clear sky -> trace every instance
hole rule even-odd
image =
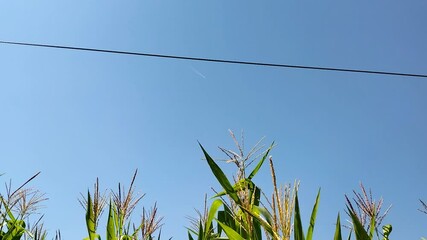
[[[52,234],[59,228],[64,239],[82,239],[87,235],[84,222],[84,211],[76,200],[99,176],[102,189],[116,188],[118,181],[128,186],[133,172],[138,167],[137,190],[146,194],[141,204],[149,208],[156,200],[161,214],[164,218],[163,236],[186,240],[187,216],[195,216],[194,208],[201,209],[205,193],[212,195],[210,187],[219,187],[204,161],[197,140],[215,157],[222,157],[216,146],[234,146],[227,129],[245,132],[247,147],[265,135],[265,145],[275,140],[277,145],[272,154],[275,160],[280,182],[284,183],[299,179],[303,224],[307,228],[308,218],[318,187],[323,188],[314,236],[317,240],[333,238],[335,217],[339,211],[344,216],[344,194],[351,194],[361,180],[367,188],[372,188],[375,198],[383,197],[386,205],[394,204],[385,222],[393,224],[392,239],[417,239],[427,235],[427,216],[418,211],[420,198],[426,200],[427,170],[427,79],[219,64],[5,45],[0,44],[0,171],[5,173],[0,180],[7,181],[11,178],[15,187],[37,171],[43,172],[32,184],[48,194],[49,200],[42,211],[45,215],[45,225]],[[42,1],[0,1],[0,40],[27,42],[199,57],[398,72],[427,74],[427,1],[396,1],[227,1]],[[267,166],[255,179],[262,187],[271,184]]]

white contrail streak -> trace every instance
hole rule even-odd
[[[191,65],[190,66],[194,73],[195,73],[201,77],[205,79],[206,79],[206,76],[204,75],[196,69]]]

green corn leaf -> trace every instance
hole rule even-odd
[[[265,209],[254,205],[253,207],[252,205],[252,210],[247,209],[242,206],[240,206],[241,209],[246,212],[258,221],[267,232],[275,239],[280,239],[277,233],[273,231],[271,224],[271,218],[270,213],[266,210]],[[261,215],[264,217],[263,219],[261,216]]]
[[[389,225],[385,225],[382,227],[383,231],[383,240],[389,240],[389,236],[392,231],[392,225],[388,224]]]
[[[253,217],[254,219],[253,218],[252,222],[245,222],[246,227],[247,226],[250,224],[252,224],[252,232],[248,232],[248,237],[249,235],[251,239],[256,240],[260,239],[261,231],[261,227],[260,220],[257,219],[257,218]],[[258,217],[260,216],[259,212],[256,212],[256,210],[252,208],[252,211],[257,214]],[[247,219],[245,216],[244,219]],[[248,238],[247,236],[246,238]]]
[[[110,198],[109,209],[107,224],[107,240],[117,240],[115,227],[115,223],[113,206],[113,204]]]
[[[219,220],[223,223],[224,223],[228,226],[234,229],[238,229],[238,227],[236,227],[236,222],[234,218],[233,214],[231,210],[226,204],[223,205],[224,209],[223,211],[218,211],[218,220]],[[222,230],[221,225],[218,224],[218,232],[220,235]]]
[[[91,240],[95,240],[96,236],[95,221],[94,216],[92,199],[91,198],[89,190],[88,192],[87,206],[86,219],[86,223],[89,236],[89,239]]]
[[[205,230],[205,235],[206,239],[208,236],[207,236],[210,231],[212,222],[215,217],[216,212],[217,213],[220,206],[224,204],[223,203],[222,200],[218,199],[216,199],[212,204],[209,211],[208,216],[206,223]]]
[[[161,240],[161,234],[162,232],[160,228],[159,233],[157,240]],[[137,239],[136,237],[135,239]]]
[[[215,176],[228,195],[233,199],[233,201],[239,204],[241,203],[239,198],[233,187],[230,183],[225,175],[218,165],[215,162],[209,155],[205,150],[201,144],[199,142],[199,144],[212,171]]]
[[[375,226],[376,222],[375,213],[374,216],[371,217],[371,220],[369,230],[369,238],[372,239],[373,239],[374,234],[375,230]]]
[[[11,221],[16,221],[16,220],[13,214],[12,215],[12,211],[9,208],[7,204],[4,200],[3,197],[0,196],[0,198],[4,207],[5,207],[6,212],[9,217]],[[6,218],[6,216],[3,217]]]
[[[342,240],[341,228],[340,219],[340,215],[338,214],[336,225],[335,233],[334,238],[334,240]]]
[[[352,232],[351,230],[349,233],[348,239],[347,237],[347,240],[351,240]]]
[[[317,212],[318,206],[320,199],[320,190],[319,188],[318,193],[315,202],[310,219],[310,224],[307,232],[307,236],[306,239],[308,240],[312,240],[312,239],[314,228]]]
[[[25,222],[22,220],[12,219],[14,220],[5,220],[7,221],[7,225],[8,231],[3,237],[2,235],[2,240],[20,240],[22,236],[25,232]],[[12,213],[9,214],[12,215]]]
[[[298,195],[296,191],[295,197],[295,201],[294,218],[294,240],[305,240],[302,224],[301,219],[300,210],[299,206]]]
[[[188,232],[188,236],[189,240],[194,240],[189,230]]]
[[[226,225],[218,221],[218,223],[222,228],[226,234],[229,238],[231,240],[246,240],[242,236],[233,229]]]
[[[204,231],[201,219],[199,222],[199,227],[198,240],[202,240],[204,235]]]
[[[250,198],[251,197],[252,200],[253,198],[253,202],[252,204],[256,206],[259,206],[260,204],[261,193],[261,189],[255,186],[254,192],[251,194]],[[253,194],[255,194],[255,196],[252,195]]]
[[[348,239],[347,237],[347,240],[351,240],[352,232],[351,230],[349,233]]]
[[[273,147],[274,145],[274,141],[267,150],[266,152],[256,166],[253,170],[248,177],[249,180],[251,180],[256,174],[259,170],[263,164],[266,158],[267,158],[270,151]]]
[[[225,215],[225,211],[218,211],[217,216],[218,221],[225,223],[227,223]],[[218,223],[217,232],[218,233],[216,234],[221,235],[222,231],[222,229]]]
[[[262,229],[261,224],[257,221],[256,220],[253,224],[253,231],[252,235],[254,239],[255,240],[262,240]]]
[[[265,208],[254,205],[255,206],[252,206],[253,209],[255,213],[256,213],[264,217],[264,218],[268,224],[269,225],[271,226],[272,224],[272,217],[270,213],[271,212],[268,212]]]
[[[259,208],[261,191],[260,188],[256,187],[255,186],[255,191],[250,195],[251,199],[253,199],[253,202],[251,203],[253,208],[257,208],[261,209],[258,211],[266,218],[268,223],[271,225],[271,221],[269,222],[268,218],[270,217],[270,213],[264,208]],[[254,231],[253,235],[257,240],[261,240],[262,238],[262,231],[260,222],[256,221],[254,223]]]
[[[356,240],[371,240],[368,234],[362,225],[357,217],[357,216],[347,205],[347,209],[349,214],[352,219],[354,230],[356,236]]]

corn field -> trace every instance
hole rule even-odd
[[[310,219],[306,222],[301,219],[298,191],[299,182],[295,180],[294,184],[278,184],[276,180],[276,173],[273,160],[270,154],[274,147],[274,141],[266,150],[258,143],[246,155],[232,132],[230,132],[238,150],[219,149],[228,157],[226,162],[235,165],[237,170],[235,175],[227,177],[221,168],[200,143],[200,149],[213,176],[222,188],[212,194],[209,203],[205,198],[205,208],[201,211],[197,211],[196,217],[190,217],[187,229],[189,240],[215,240],[219,239],[242,240],[246,239],[255,240],[312,240],[315,235],[315,227],[317,211],[320,205],[321,193],[319,189],[312,208]],[[158,215],[158,209],[156,204],[148,209],[144,208],[139,222],[131,222],[130,217],[144,195],[135,194],[134,184],[138,171],[134,172],[128,189],[123,188],[119,183],[118,189],[107,194],[99,191],[99,180],[96,179],[93,190],[81,195],[79,201],[86,213],[83,219],[86,223],[87,237],[83,240],[142,240],[161,239],[162,217]],[[47,239],[48,235],[43,224],[43,216],[35,219],[30,218],[39,208],[40,204],[46,200],[45,195],[38,190],[28,188],[27,184],[39,175],[38,172],[16,189],[12,190],[10,184],[6,186],[6,191],[0,195],[0,240],[13,240],[26,239],[42,240]],[[377,239],[388,240],[392,230],[392,225],[382,223],[391,207],[382,210],[383,200],[373,201],[372,193],[361,184],[360,192],[354,191],[354,197],[345,196],[346,213],[351,222],[350,226],[345,226],[345,236],[340,214],[337,214],[335,232],[331,232],[331,238],[338,240],[346,239],[367,240]],[[268,164],[271,176],[272,193],[266,193],[253,179],[264,164]],[[424,201],[420,200],[421,205],[420,212],[427,214],[427,206]],[[102,216],[106,217],[106,226],[99,226],[99,221]],[[62,238],[59,229],[51,239],[58,240]]]

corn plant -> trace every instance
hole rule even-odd
[[[318,193],[312,213],[306,239],[304,236],[300,216],[297,193],[297,183],[291,193],[290,187],[277,188],[275,173],[272,158],[269,158],[273,182],[274,192],[270,201],[266,198],[270,209],[266,208],[261,199],[262,192],[260,187],[253,182],[253,178],[257,173],[267,158],[269,153],[274,145],[274,141],[269,148],[260,155],[261,158],[251,172],[247,174],[247,168],[254,160],[250,161],[249,156],[260,149],[259,141],[246,157],[243,153],[243,150],[231,131],[232,137],[240,151],[237,152],[220,148],[230,159],[226,161],[234,164],[238,167],[237,177],[233,178],[234,184],[229,180],[221,169],[203,147],[199,144],[211,170],[223,189],[223,191],[217,193],[205,221],[199,221],[194,228],[189,231],[189,239],[193,239],[192,234],[197,236],[197,239],[229,239],[246,239],[261,240],[264,236],[268,239],[280,240],[284,239],[286,240],[290,239],[292,230],[291,218],[295,218],[295,223],[293,226],[295,240],[311,240],[313,233],[320,193]],[[218,225],[215,231],[211,225],[214,218]],[[291,215],[295,206],[294,216]],[[227,238],[220,234],[224,232]],[[261,234],[264,230],[265,235]]]
[[[261,225],[255,217],[249,213],[254,208],[258,208],[260,204],[260,200],[261,192],[260,188],[256,186],[252,180],[261,167],[267,157],[272,146],[266,151],[264,155],[249,175],[246,175],[246,162],[249,158],[244,157],[231,151],[226,151],[227,153],[231,153],[233,157],[229,160],[233,162],[238,166],[238,173],[233,185],[230,182],[221,169],[204,149],[202,145],[200,145],[208,164],[216,178],[224,190],[215,195],[218,201],[214,202],[214,208],[217,208],[222,205],[224,210],[219,210],[217,214],[218,232],[224,231],[227,236],[231,239],[262,239],[262,232]],[[223,197],[225,196],[229,197],[229,201],[226,201]]]
[[[130,218],[136,206],[145,195],[137,196],[134,195],[134,185],[137,174],[136,170],[127,191],[119,183],[117,192],[112,192],[109,198],[106,197],[105,193],[99,193],[99,182],[97,178],[92,196],[89,190],[86,197],[82,196],[83,197],[80,201],[81,205],[86,209],[86,224],[88,235],[84,240],[101,240],[101,235],[97,232],[98,228],[98,223],[108,199],[108,213],[106,231],[106,240],[136,240],[140,239],[145,240],[152,240],[155,232],[160,229],[162,217],[157,217],[157,208],[156,203],[150,211],[143,210],[141,221],[137,224],[132,224],[131,226]],[[161,234],[159,231],[158,240]]]
[[[42,240],[46,239],[47,235],[46,231],[43,229],[42,216],[32,225],[30,219],[31,216],[37,213],[38,209],[41,207],[41,203],[48,199],[39,191],[25,186],[40,174],[39,172],[30,178],[14,191],[12,191],[11,182],[6,186],[6,195],[0,194],[0,240],[17,240],[21,239],[28,240],[26,239]]]
[[[354,195],[353,201],[355,204],[355,208],[349,198],[345,196],[347,204],[347,214],[350,216],[352,224],[351,228],[355,234],[356,240],[370,240],[374,239],[375,234],[379,240],[380,239],[379,228],[383,220],[389,211],[391,206],[386,209],[384,213],[381,214],[381,208],[383,204],[383,200],[382,198],[377,202],[373,199],[371,191],[369,189],[369,195],[361,183],[360,186],[362,192],[360,193],[353,191]],[[388,240],[390,234],[392,230],[392,226],[388,224],[383,226],[382,227],[382,240]]]

